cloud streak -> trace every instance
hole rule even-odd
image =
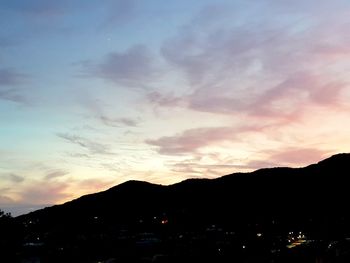
[[[333,77],[333,68],[344,66],[349,69],[350,65],[344,65],[344,57],[350,57],[350,39],[344,36],[346,21],[336,18],[332,13],[328,13],[323,9],[312,10],[311,6],[296,2],[295,5],[299,7],[302,5],[306,8],[285,8],[285,4],[281,5],[262,5],[254,11],[242,10],[241,14],[237,14],[237,20],[241,19],[240,23],[234,22],[223,24],[236,11],[228,9],[216,15],[203,11],[192,22],[181,29],[178,34],[163,43],[162,52],[164,59],[185,75],[192,90],[192,94],[175,97],[171,95],[157,93],[148,94],[148,100],[152,103],[160,106],[173,107],[185,107],[197,111],[231,115],[240,114],[270,118],[292,118],[305,113],[311,106],[334,107],[341,104],[342,93],[349,88],[349,83]],[[265,9],[272,8],[266,16],[258,15],[252,20],[246,20],[246,12],[260,12]],[[282,17],[277,14],[282,11],[292,18],[284,21]],[[340,17],[345,17],[346,11]],[[333,31],[337,29],[338,35]]]
[[[77,145],[86,150],[91,154],[95,154],[108,155],[112,154],[110,151],[110,147],[107,145],[90,140],[79,136],[66,133],[57,133],[56,135],[60,138],[70,143]]]
[[[14,203],[14,200],[9,197],[4,195],[0,195],[0,205],[6,205]]]
[[[286,166],[293,165],[291,166],[299,165],[304,166],[302,165],[312,164],[317,162],[328,157],[329,155],[329,151],[322,150],[313,148],[290,148],[286,147],[288,148],[275,152],[272,152],[269,158],[271,161],[281,166],[284,165],[288,165]]]
[[[13,0],[4,0],[2,4],[3,8],[19,12],[26,14],[38,16],[45,16],[60,13],[62,12],[63,6],[68,2],[64,0],[59,2],[54,1],[36,0],[29,1]]]
[[[186,130],[182,133],[171,136],[166,136],[156,139],[150,139],[145,141],[147,144],[152,145],[157,147],[157,152],[161,154],[168,155],[179,155],[193,153],[197,152],[200,149],[211,145],[220,143],[226,141],[231,141],[231,142],[239,140],[240,136],[245,133],[261,131],[262,127],[254,126],[243,126],[241,127],[214,127],[198,128]]]
[[[55,182],[53,185],[52,183],[40,182],[40,188],[36,184],[25,187],[21,192],[20,199],[22,203],[38,205],[44,204],[54,204],[61,201],[66,199],[72,196],[71,192],[69,190],[69,184],[62,182]]]
[[[101,62],[86,61],[81,63],[83,70],[85,76],[101,78],[122,86],[138,88],[143,88],[147,82],[153,81],[156,75],[152,52],[146,46],[140,45],[135,45],[122,52],[113,52],[106,55]]]
[[[146,140],[146,143],[158,147],[157,151],[161,154],[170,155],[179,155],[193,152],[201,148],[213,143],[227,139],[232,137],[232,132],[230,128],[226,127],[219,127],[215,128],[209,127],[211,128],[204,128],[192,129],[184,131],[183,133],[172,136],[168,136],[162,137],[158,139],[152,140]]]
[[[105,21],[101,26],[102,29],[105,29],[106,27],[110,28],[110,27],[118,25],[122,25],[129,21],[134,16],[137,2],[136,0],[113,0],[115,1],[110,1],[110,4],[108,4],[106,9],[107,17]]]
[[[54,170],[50,171],[45,175],[45,179],[50,180],[63,177],[67,175],[68,174],[70,173],[64,170],[61,170],[57,169],[59,170]]]
[[[0,177],[9,181],[13,183],[21,183],[26,179],[22,176],[18,175],[14,173],[10,173],[8,174],[4,174],[0,176]]]
[[[125,0],[85,1],[3,0],[0,14],[0,48],[0,110],[2,172],[0,182],[5,186],[0,190],[2,202],[45,203],[59,202],[133,178],[166,184],[190,177],[216,177],[227,173],[277,166],[299,166],[317,161],[337,151],[345,151],[348,146],[350,97],[350,39],[349,35],[350,5],[346,0],[279,1],[275,0],[199,1],[153,1]]]
[[[17,87],[24,83],[24,81],[26,77],[24,74],[19,73],[13,69],[9,68],[0,68],[0,99],[19,103],[23,103],[26,102],[26,98],[22,95],[22,91]]]
[[[277,150],[267,150],[264,152],[257,155],[253,154],[248,157],[250,158],[235,158],[232,156],[227,156],[220,154],[209,154],[204,156],[199,154],[197,154],[195,158],[187,159],[177,162],[169,162],[168,166],[173,172],[186,175],[189,177],[215,177],[233,173],[238,171],[247,172],[257,170],[262,168],[285,167],[283,166],[294,167],[303,167],[307,165],[315,163],[330,156],[331,152],[330,151],[322,150],[315,148],[301,148],[285,147]]]
[[[3,86],[14,86],[18,85],[22,83],[24,79],[24,75],[17,72],[13,69],[9,68],[0,68],[0,87]]]
[[[97,117],[107,126],[116,127],[137,127],[139,123],[139,121],[135,119],[129,118],[112,118],[102,115]]]

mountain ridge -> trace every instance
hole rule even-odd
[[[321,188],[330,187],[336,184],[334,177],[337,176],[337,179],[344,179],[344,176],[338,176],[344,173],[344,168],[350,161],[350,153],[341,153],[304,167],[296,168],[284,167],[264,168],[248,173],[235,173],[212,179],[204,178],[190,178],[174,184],[168,185],[155,184],[143,181],[131,180],[115,186],[103,191],[82,196],[76,199],[67,202],[63,204],[42,209],[18,217],[22,218],[40,213],[63,207],[76,206],[80,204],[93,207],[98,206],[97,202],[109,202],[111,206],[117,204],[123,207],[123,202],[129,202],[133,204],[138,204],[132,198],[139,198],[139,202],[143,203],[147,198],[156,205],[157,204],[163,205],[168,201],[172,203],[186,202],[185,198],[196,198],[195,194],[202,195],[205,199],[205,190],[209,193],[214,192],[222,198],[231,198],[243,193],[242,189],[244,189],[252,195],[246,198],[252,200],[254,192],[268,199],[272,199],[271,193],[278,195],[283,195],[282,188],[291,189],[298,186],[304,189],[309,187],[312,192],[313,185]],[[333,181],[333,183],[325,184],[324,180]],[[339,171],[332,171],[332,176],[329,172],[339,167]],[[158,195],[166,201],[158,200]],[[301,178],[302,182],[296,183]],[[267,190],[264,194],[264,186]],[[104,203],[102,206],[109,206]],[[342,183],[338,186],[342,188]],[[191,199],[186,201],[191,203]],[[86,202],[91,202],[91,204],[86,204]]]
[[[319,162],[300,167],[290,167],[282,166],[267,168],[260,168],[251,172],[238,172],[225,175],[215,178],[207,178],[203,177],[199,178],[190,178],[182,180],[182,181],[167,185],[151,183],[146,181],[138,180],[129,180],[114,186],[102,191],[81,196],[77,198],[78,199],[84,196],[94,194],[101,193],[124,186],[129,185],[135,184],[154,185],[168,187],[173,187],[173,186],[189,182],[198,181],[218,180],[224,177],[231,176],[244,176],[255,175],[267,171],[271,171],[271,170],[275,171],[284,169],[288,169],[292,170],[310,168],[319,165],[327,164],[339,158],[343,159],[347,158],[347,160],[350,164],[350,153],[339,153],[329,157],[319,161]],[[76,200],[74,199],[68,202]]]
[[[299,168],[283,167],[260,169],[250,173],[236,173],[213,179],[188,179],[172,185],[161,185],[132,180],[94,194],[86,195],[66,203],[46,208],[16,218],[16,227],[12,228],[19,232],[18,242],[25,245],[17,249],[24,255],[38,255],[46,262],[54,263],[65,262],[79,263],[116,262],[206,262],[208,258],[213,262],[271,262],[282,263],[317,262],[319,255],[330,255],[334,246],[350,239],[350,215],[348,207],[349,193],[347,180],[350,173],[350,154],[339,154],[314,164]],[[324,262],[349,262],[348,254],[344,254],[345,261],[321,261]],[[167,256],[169,260],[157,261],[159,255]],[[300,250],[289,250],[294,246],[299,246]],[[345,253],[350,252],[350,247],[344,249]]]

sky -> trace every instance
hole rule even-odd
[[[0,0],[0,208],[18,214],[48,205],[62,203],[88,193],[100,191],[129,180],[140,180],[167,185],[189,178],[213,178],[236,172],[248,172],[264,167],[288,166],[299,167],[319,161],[336,153],[350,151],[350,115],[350,0],[344,0],[221,0],[181,0],[173,1],[151,0],[60,0]]]

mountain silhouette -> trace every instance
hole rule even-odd
[[[302,218],[319,215],[340,215],[346,213],[349,194],[348,178],[350,169],[350,154],[338,154],[317,163],[301,168],[274,168],[262,169],[249,173],[237,173],[228,175],[215,179],[190,179],[168,186],[158,185],[140,181],[128,181],[102,192],[83,196],[77,199],[61,205],[57,205],[33,212],[19,217],[20,220],[39,219],[44,225],[79,222],[93,218],[97,218],[120,223],[128,223],[145,218],[159,216],[163,214],[174,218],[178,220],[202,222],[219,221],[246,220],[246,218],[272,216],[295,218]]]
[[[168,186],[160,185],[139,181],[128,181],[102,192],[86,195],[67,203],[46,208],[15,218],[18,225],[17,229],[22,229],[22,241],[25,246],[17,249],[19,257],[29,260],[34,256],[44,262],[196,262],[208,260],[215,262],[312,262],[336,258],[344,261],[323,261],[327,262],[350,262],[350,248],[348,243],[342,241],[350,237],[350,219],[348,213],[349,190],[348,179],[350,168],[350,154],[338,154],[317,163],[301,168],[289,168],[285,167],[262,169],[249,173],[236,173],[213,179],[190,179]],[[291,251],[285,247],[294,246],[292,238],[299,238],[307,236],[301,249]],[[297,237],[292,233],[299,233]]]

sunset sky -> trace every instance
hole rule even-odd
[[[350,0],[229,0],[225,1],[195,0],[166,1],[162,0],[0,0],[0,208],[19,214],[44,205],[61,203],[85,194],[103,190],[131,179],[168,184],[195,177],[213,178],[238,171],[246,172],[264,167],[285,166],[300,167],[320,160],[338,152],[350,152]]]

